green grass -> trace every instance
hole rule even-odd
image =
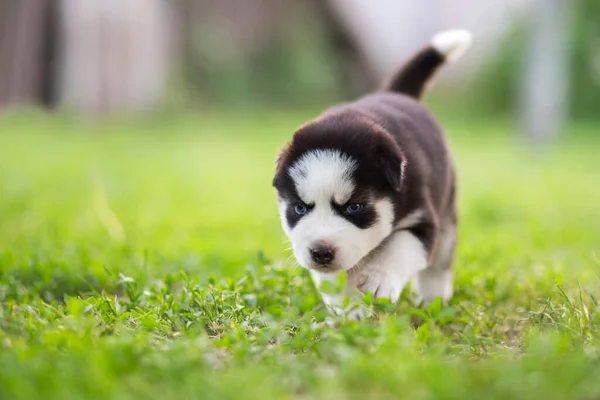
[[[409,289],[397,305],[374,303],[377,314],[371,321],[354,322],[335,317],[333,326],[325,321],[327,314],[304,271],[293,267],[279,223],[271,183],[275,156],[294,128],[312,115],[306,113],[257,113],[253,115],[217,115],[92,123],[60,116],[44,116],[33,113],[5,114],[0,120],[0,399],[90,399],[363,398],[591,399],[600,397],[600,264],[600,179],[598,126],[575,126],[558,146],[536,153],[514,138],[509,124],[445,119],[458,165],[460,193],[460,240],[456,264],[456,295],[447,307],[436,302],[425,309],[412,303]]]

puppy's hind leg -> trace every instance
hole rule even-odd
[[[436,297],[441,297],[444,301],[448,301],[452,297],[453,291],[453,281],[452,264],[454,257],[456,238],[456,222],[455,218],[448,218],[442,223],[431,264],[425,269],[419,272],[413,281],[413,285],[419,300],[427,303],[433,301]]]

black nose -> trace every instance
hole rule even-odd
[[[311,256],[314,261],[319,264],[327,264],[334,260],[334,250],[329,247],[323,246],[312,248],[310,250]]]

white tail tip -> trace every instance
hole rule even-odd
[[[454,61],[464,54],[464,53],[470,46],[472,42],[472,35],[469,31],[461,29],[455,29],[436,33],[431,40],[431,46],[444,56],[447,61]]]

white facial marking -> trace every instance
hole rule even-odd
[[[299,196],[305,203],[310,204],[317,202],[330,202],[332,198],[339,204],[344,204],[352,194],[354,190],[354,185],[351,178],[352,174],[357,166],[356,160],[338,151],[332,150],[315,150],[305,154],[289,169],[289,176],[293,179]]]
[[[279,207],[283,228],[290,239],[296,258],[301,265],[308,268],[320,268],[312,259],[309,250],[319,244],[324,244],[334,249],[335,255],[331,264],[318,270],[322,272],[335,272],[352,268],[391,233],[394,216],[393,204],[387,198],[370,198],[364,206],[375,214],[374,222],[368,227],[360,228],[341,215],[339,210],[335,210],[332,205],[332,200],[338,205],[344,205],[349,201],[357,188],[352,176],[359,164],[356,160],[336,150],[314,150],[303,155],[289,170],[289,175],[301,200],[311,208],[293,227],[288,224],[286,215],[290,207],[295,206],[282,198],[279,199]]]
[[[286,211],[288,204],[284,199],[280,198],[278,198],[278,206],[281,224],[283,229],[285,233],[289,238],[290,234],[290,228],[288,224],[286,215]]]

